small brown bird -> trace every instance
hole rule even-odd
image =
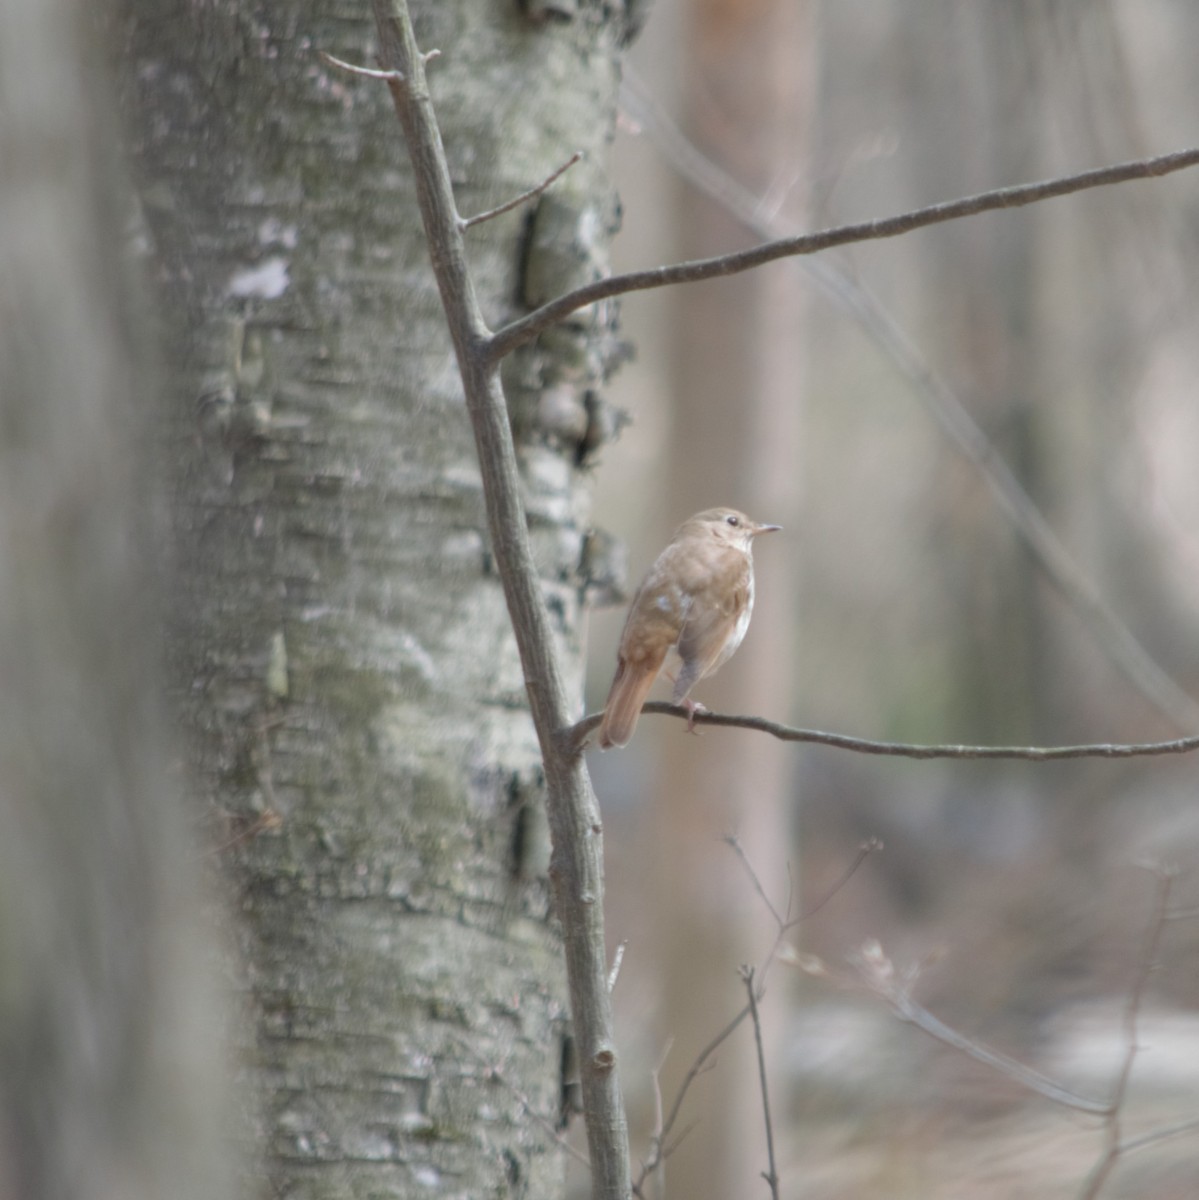
[[[632,602],[618,648],[618,663],[599,731],[599,747],[624,746],[631,739],[643,704],[669,650],[676,646],[682,665],[674,682],[673,703],[688,708],[690,730],[695,713],[704,707],[686,698],[697,682],[719,668],[736,650],[748,629],[754,601],[752,544],[755,537],[782,527],[759,524],[734,509],[718,508],[702,511],[685,522],[655,561]]]

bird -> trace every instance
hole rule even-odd
[[[631,603],[618,647],[617,666],[599,729],[598,743],[601,749],[627,745],[633,734],[643,704],[672,646],[676,649],[682,665],[674,678],[673,703],[687,708],[689,731],[694,732],[694,714],[707,710],[687,697],[694,686],[725,663],[741,643],[749,626],[754,600],[752,545],[758,535],[779,530],[782,526],[757,523],[740,511],[724,507],[702,510],[683,523],[654,562]]]

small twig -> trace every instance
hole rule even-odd
[[[561,1149],[586,1169],[590,1169],[589,1159],[564,1137],[554,1122],[550,1120],[537,1110],[528,1096],[505,1076],[497,1066],[489,1062],[465,1039],[451,1031],[449,1035],[451,1040],[486,1073],[487,1077],[501,1084],[520,1104],[525,1113],[541,1126]]]
[[[401,82],[404,78],[403,74],[397,70],[392,69],[386,70],[369,68],[349,63],[339,59],[323,51],[318,51],[319,56],[328,63],[349,73],[358,76],[388,82]],[[430,52],[434,55],[438,52]]]
[[[788,924],[790,917],[790,900],[787,909],[787,918],[782,917],[766,894],[761,882],[747,857],[738,837],[734,835],[728,835],[722,840],[734,850],[748,874],[755,891],[772,916],[777,928],[781,929]]]
[[[966,1037],[947,1025],[911,998],[905,988],[899,988],[889,991],[876,987],[875,991],[887,1001],[900,1018],[911,1023],[933,1038],[990,1067],[1028,1089],[1064,1106],[1083,1112],[1106,1116],[1110,1108],[1109,1102],[1093,1099],[1074,1092],[1012,1058]]]
[[[884,849],[883,841],[876,837],[872,837],[860,844],[857,855],[828,889],[823,896],[808,908],[801,912],[800,918],[806,920],[822,910],[846,885],[867,857]]]
[[[623,941],[617,945],[613,958],[613,961],[607,979],[607,987],[609,994],[613,992],[618,980],[627,944],[627,942]]]
[[[702,1074],[717,1051],[751,1014],[751,1008],[747,1003],[697,1055],[678,1088],[669,1113],[662,1125],[661,1131],[632,1189],[639,1197],[646,1178],[681,1140],[683,1135],[667,1146],[665,1142],[679,1117],[685,1099],[693,1083]],[[790,918],[790,902],[787,908],[788,920],[781,919],[776,907],[767,899],[761,882],[736,838],[732,836],[724,839],[737,853],[755,889],[776,922],[776,936],[756,974],[759,998],[763,993],[767,976],[785,943],[788,932],[810,916],[810,912],[801,913],[798,917]],[[871,839],[860,847],[855,860],[830,893],[812,912],[822,906],[853,874],[869,854],[881,848],[881,841]]]
[[[1199,749],[1199,735],[1159,742],[1122,744],[1102,743],[1041,747],[1031,746],[978,746],[947,744],[913,744],[875,741],[847,735],[791,727],[759,717],[699,711],[690,714],[681,706],[656,701],[644,704],[641,715],[665,715],[702,725],[750,729],[786,741],[823,745],[864,754],[922,759],[1010,759],[1036,762],[1083,758],[1125,758],[1188,753]],[[593,713],[558,732],[559,743],[569,752],[580,753],[590,735],[602,722],[602,713]]]
[[[759,1077],[767,1144],[768,1170],[762,1173],[769,1186],[773,1200],[779,1200],[779,1180],[775,1156],[773,1126],[769,1098],[765,1056],[757,993],[754,982],[755,972],[751,966],[742,966],[740,973],[746,988],[749,1009],[754,1032],[759,1072]]]
[[[1129,1154],[1156,1145],[1176,1137],[1199,1133],[1199,1118],[1194,1118],[1169,1126],[1165,1126],[1127,1140],[1121,1145],[1121,1154]]]
[[[1052,179],[993,190],[880,219],[842,226],[770,242],[744,251],[609,277],[592,282],[553,300],[497,331],[490,340],[487,357],[493,364],[576,311],[598,301],[631,292],[705,280],[740,273],[779,259],[817,253],[837,246],[893,237],[935,224],[991,211],[1023,206],[1091,188],[1159,176],[1199,164],[1199,149],[1189,149],[1170,154],[1112,165]]]
[[[1095,1200],[1126,1148],[1121,1136],[1122,1111],[1134,1062],[1140,1048],[1138,1040],[1138,1023],[1144,995],[1150,975],[1157,964],[1161,938],[1168,917],[1170,893],[1175,875],[1173,871],[1159,866],[1154,869],[1157,886],[1144,949],[1125,1009],[1123,1020],[1125,1052],[1113,1090],[1105,1123],[1105,1144],[1103,1153],[1084,1184],[1079,1200]]]
[[[936,1040],[961,1052],[1025,1087],[1055,1102],[1076,1110],[1106,1117],[1110,1114],[1111,1102],[1096,1100],[1073,1092],[1049,1078],[1013,1059],[966,1037],[941,1021],[911,997],[911,988],[915,981],[915,971],[898,972],[877,941],[867,943],[856,957],[857,980],[889,1005],[898,1017],[914,1025]],[[830,972],[820,963],[819,975],[830,976]]]
[[[578,150],[568,160],[539,184],[505,203],[499,206],[468,218],[459,218],[459,228],[464,231],[474,226],[485,222],[516,208],[544,192],[571,167],[584,158],[584,151]]]
[[[651,1157],[656,1157],[657,1161],[655,1171],[655,1189],[657,1200],[666,1200],[665,1157],[661,1152],[664,1136],[664,1115],[661,1085],[661,1073],[673,1043],[672,1038],[667,1043],[651,1072],[655,1118],[653,1132],[651,1136]]]

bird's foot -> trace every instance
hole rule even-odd
[[[694,723],[696,715],[701,714],[705,714],[710,711],[701,703],[685,699],[680,702],[682,707],[687,711],[687,732],[696,736],[702,736],[696,728]]]

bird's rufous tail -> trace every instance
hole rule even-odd
[[[647,695],[657,676],[657,668],[649,669],[644,666],[634,666],[622,659],[619,664],[605,707],[599,734],[599,747],[603,749],[625,746],[633,735],[638,718]]]

